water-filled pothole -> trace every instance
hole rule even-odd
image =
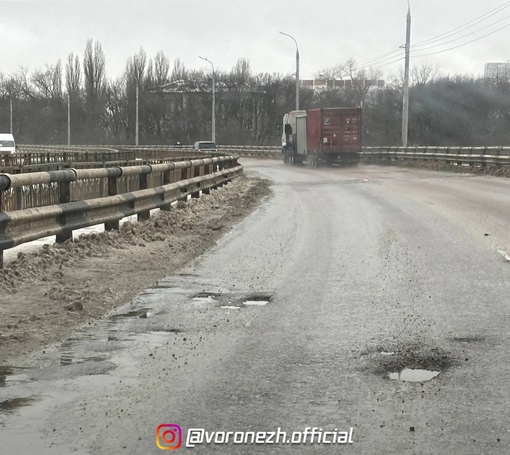
[[[126,313],[118,314],[114,314],[110,316],[110,319],[129,318],[131,317],[136,318],[136,317],[141,318],[147,318],[153,315],[154,314],[150,312],[150,310],[146,308],[141,308],[143,309],[133,310]]]
[[[435,371],[420,369],[415,369],[405,368],[399,372],[393,372],[388,374],[388,377],[393,380],[396,380],[406,382],[426,382],[431,380],[439,375],[442,371]]]
[[[267,304],[271,301],[272,297],[272,294],[266,293],[258,293],[256,294],[252,294],[247,296],[245,300],[243,300],[243,305],[248,306],[263,306]]]
[[[388,379],[405,382],[426,382],[435,378],[455,365],[457,361],[452,356],[450,352],[436,346],[418,345],[382,345],[377,347],[370,349],[365,353],[368,368],[374,373]]]

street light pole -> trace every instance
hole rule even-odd
[[[410,44],[411,22],[411,16],[409,0],[408,1],[408,9],[407,18],[406,33],[405,56],[404,84],[403,104],[402,127],[402,146],[407,148],[408,140],[408,128],[409,106],[409,81],[410,59]]]
[[[214,66],[212,62],[206,58],[202,57],[199,56],[199,58],[206,61],[211,64],[212,68],[212,142],[216,142],[215,137],[215,70]]]
[[[71,146],[71,98],[69,89],[68,88],[67,101],[67,144]]]
[[[13,134],[13,107],[12,94],[10,97],[10,133]]]
[[[292,36],[288,34],[281,31],[279,33],[286,36],[290,37],[295,43],[296,47],[296,110],[299,110],[299,91],[300,87],[299,70],[299,53],[298,44],[295,38]]]

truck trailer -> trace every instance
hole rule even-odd
[[[362,112],[360,108],[324,108],[322,109],[297,110],[286,113],[283,119],[282,156],[284,163],[291,164],[307,163],[309,166],[316,167],[321,163],[358,164],[362,141]]]

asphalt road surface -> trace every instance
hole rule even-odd
[[[27,369],[16,369],[5,375],[0,390],[0,454],[158,454],[171,447],[203,453],[248,454],[500,454],[510,454],[510,179],[373,166],[314,169],[286,166],[277,161],[244,160],[246,173],[273,180],[274,195],[233,230],[214,248],[175,275],[166,278],[105,320],[81,330],[65,342],[30,359]]]

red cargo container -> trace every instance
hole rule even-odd
[[[319,162],[332,163],[358,163],[362,144],[362,112],[360,108],[324,108],[305,111],[292,111],[284,116],[284,133],[282,139],[282,155],[285,163],[299,163],[306,162],[312,166],[317,166]]]
[[[307,111],[307,144],[308,154],[312,155],[311,160],[331,162],[337,161],[346,162],[350,162],[359,161],[359,152],[361,151],[362,123],[362,111],[358,108],[325,108],[323,109],[315,109]]]

